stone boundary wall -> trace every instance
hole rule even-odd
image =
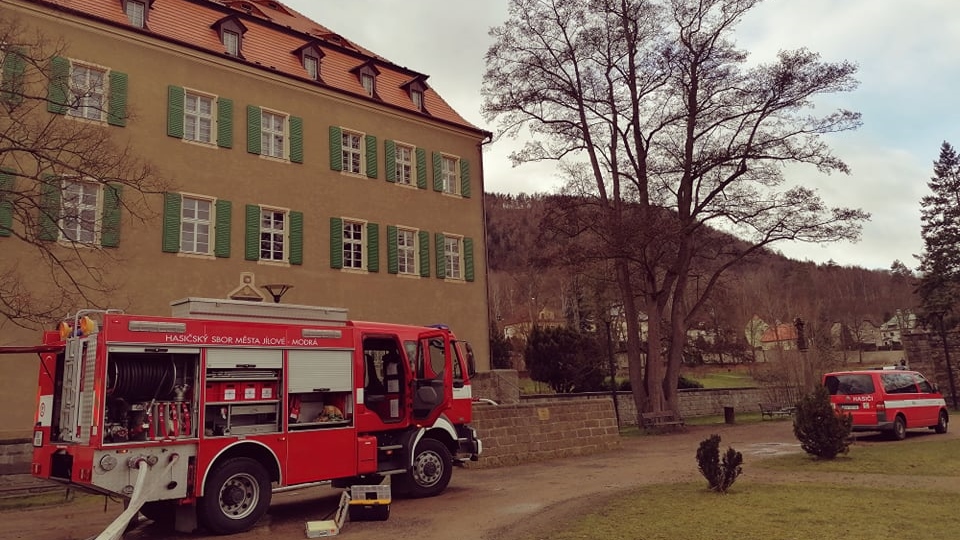
[[[493,400],[500,404],[516,404],[520,402],[519,377],[517,370],[501,369],[478,373],[471,378],[472,394],[474,398],[483,398]]]
[[[8,440],[0,440],[0,475],[15,474],[26,474],[30,472],[30,464],[32,460],[32,441],[28,439],[16,439]]]
[[[953,406],[954,398],[952,391],[956,390],[957,394],[956,399],[960,402],[960,333],[953,331],[947,331],[947,349],[949,353],[949,368],[946,359],[947,354],[945,350],[943,341],[938,333],[922,334],[905,334],[904,339],[905,350],[910,369],[919,371],[938,385],[947,402],[948,406]],[[950,374],[954,375],[951,386]]]
[[[473,468],[484,468],[504,466],[569,456],[590,454],[619,447],[620,443],[619,431],[614,413],[613,402],[610,396],[600,397],[579,397],[575,399],[544,400],[540,402],[511,405],[476,404],[473,408],[473,419],[471,423],[477,430],[483,445],[483,452],[478,462],[469,462],[467,466]]]

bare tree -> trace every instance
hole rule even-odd
[[[51,39],[9,15],[0,13],[0,57],[3,63],[0,90],[0,217],[0,238],[5,253],[18,255],[0,258],[0,314],[16,324],[30,328],[64,315],[67,308],[78,305],[101,306],[118,284],[110,279],[110,269],[117,266],[120,222],[151,217],[146,195],[167,189],[150,164],[138,157],[122,128],[131,118],[124,99],[119,98],[126,76],[112,72],[109,86],[94,75],[84,81],[70,71],[66,44]],[[100,211],[84,211],[94,196]],[[105,95],[99,91],[110,88]]]
[[[773,63],[749,66],[746,52],[736,49],[731,38],[738,21],[760,0],[512,0],[507,22],[491,31],[495,41],[489,50],[483,88],[485,117],[500,122],[502,136],[531,135],[526,145],[512,157],[518,163],[553,159],[562,163],[579,206],[571,203],[566,232],[593,238],[584,256],[612,260],[626,318],[630,375],[638,411],[678,409],[677,386],[686,328],[725,271],[749,256],[783,240],[826,242],[857,238],[867,214],[859,210],[827,207],[813,189],[787,186],[781,170],[785,164],[809,164],[826,173],[848,169],[820,139],[823,134],[857,128],[860,116],[844,109],[818,118],[807,111],[818,94],[853,90],[856,67],[849,62],[827,63],[808,50],[782,51]],[[641,308],[649,315],[649,359],[642,368],[639,317]],[[710,225],[738,235],[743,242],[712,243],[704,232]],[[686,309],[691,274],[702,273],[700,298]]]

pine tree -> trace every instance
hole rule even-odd
[[[960,294],[960,157],[949,143],[943,141],[939,158],[934,164],[934,175],[927,183],[932,193],[921,198],[921,233],[924,243],[924,250],[920,257],[920,280],[917,290],[922,300],[924,311],[930,314],[937,313],[941,315],[952,312]]]

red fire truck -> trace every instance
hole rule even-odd
[[[173,317],[140,316],[114,311],[82,310],[44,336],[44,345],[32,348],[41,358],[32,474],[96,492],[127,497],[130,505],[116,523],[121,528],[138,510],[151,519],[175,524],[177,531],[192,531],[198,524],[215,533],[227,534],[249,530],[267,510],[272,493],[329,482],[336,486],[377,483],[389,476],[393,494],[420,497],[438,495],[448,486],[452,465],[479,458],[482,447],[471,422],[473,358],[470,346],[441,325],[430,327],[349,321],[343,309],[196,298],[173,301]]]

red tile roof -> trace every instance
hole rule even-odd
[[[761,342],[795,341],[797,338],[796,328],[791,324],[777,324],[766,329],[761,338]]]
[[[302,79],[309,78],[300,60],[294,52],[307,43],[316,41],[324,54],[321,63],[320,77],[323,85],[356,96],[367,97],[358,77],[350,71],[373,58],[380,73],[376,81],[377,96],[387,105],[421,115],[403,85],[421,74],[397,65],[353,43],[279,2],[272,0],[153,0],[147,16],[147,33],[172,41],[202,49],[222,57],[227,61],[245,62]],[[125,27],[131,27],[119,0],[33,0],[37,3],[51,5]],[[466,120],[428,86],[423,96],[425,115],[439,120],[486,133]],[[228,57],[213,24],[231,15],[236,16],[247,29],[242,38],[241,58]]]

